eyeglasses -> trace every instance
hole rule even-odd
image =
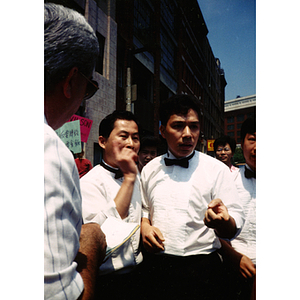
[[[97,82],[91,79],[90,79],[84,75],[84,74],[79,71],[79,72],[88,82],[83,100],[85,100],[89,99],[98,91],[99,87]]]
[[[231,149],[227,147],[223,148],[219,148],[215,151],[218,152],[222,152],[224,149],[225,152],[229,152]]]

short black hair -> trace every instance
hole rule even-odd
[[[140,146],[140,150],[138,151],[140,151],[147,147],[156,147],[157,151],[160,145],[160,139],[154,136],[144,136],[141,140]]]
[[[176,94],[161,103],[160,110],[160,120],[162,125],[166,126],[167,123],[171,115],[176,114],[181,114],[186,115],[190,109],[193,109],[197,114],[200,122],[201,114],[200,101],[193,96],[192,95],[182,94]]]
[[[114,128],[115,122],[117,120],[126,120],[133,121],[137,124],[139,133],[140,133],[140,128],[139,123],[137,119],[133,113],[129,111],[119,110],[115,110],[114,112],[108,115],[100,122],[99,129],[99,136],[104,136],[102,137],[107,138],[111,135],[110,134]]]
[[[218,147],[220,146],[224,146],[228,143],[230,147],[233,154],[235,153],[236,147],[236,143],[235,139],[227,135],[223,136],[220,136],[222,137],[216,139],[214,143],[214,152],[216,153]]]
[[[249,134],[253,134],[256,133],[256,118],[252,117],[251,117],[247,119],[246,119],[243,123],[241,127],[241,142],[243,143],[244,140],[247,133]]]

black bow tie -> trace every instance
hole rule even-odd
[[[190,159],[194,156],[195,152],[195,151],[189,156],[184,158],[178,159],[174,159],[164,158],[164,159],[166,166],[169,166],[176,165],[180,166],[184,168],[188,168],[189,166],[189,159]]]
[[[111,172],[115,173],[115,179],[117,179],[123,177],[123,172],[119,169],[115,169],[109,166],[103,162],[103,159],[100,163],[101,166],[103,167],[107,170]]]
[[[247,179],[252,178],[256,178],[256,172],[254,172],[246,167],[245,168],[245,176]]]

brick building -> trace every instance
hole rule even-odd
[[[224,92],[226,81],[219,59],[215,58],[207,38],[208,30],[199,6],[197,0],[75,0],[50,0],[49,2],[59,3],[76,10],[84,15],[95,31],[100,45],[100,54],[94,76],[99,84],[99,91],[90,99],[83,103],[76,114],[93,120],[92,126],[88,141],[84,146],[86,158],[90,159],[93,165],[99,162],[100,156],[100,148],[98,144],[98,127],[101,120],[115,109],[125,109],[130,108],[137,116],[143,128],[143,133],[159,136],[159,116],[158,112],[160,102],[175,93],[185,93],[194,95],[200,102],[202,110],[201,138],[198,147],[202,152],[206,152],[206,140],[224,134]]]
[[[229,135],[235,139],[238,145],[241,143],[240,131],[242,123],[248,118],[256,115],[256,95],[251,95],[244,97],[239,97],[235,99],[229,100],[225,102],[225,135]]]

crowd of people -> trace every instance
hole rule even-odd
[[[76,162],[71,153],[54,131],[66,122],[77,110],[83,99],[88,99],[94,95],[98,88],[92,77],[99,49],[96,35],[83,16],[73,10],[55,4],[45,3],[45,42],[44,158],[44,299],[53,299],[161,299],[255,299],[256,255],[256,134],[255,119],[246,119],[241,129],[241,145],[246,163],[241,169],[233,166],[232,159],[236,145],[230,137],[222,137],[214,142],[215,158],[209,156],[196,150],[201,128],[201,114],[198,100],[190,95],[177,94],[163,101],[160,107],[160,132],[168,147],[167,153],[159,153],[160,140],[154,137],[141,137],[141,128],[135,115],[127,111],[114,111],[103,119],[99,125],[99,144],[102,150],[102,161],[92,168],[88,162],[82,160],[83,152]],[[106,258],[107,242],[110,232],[103,233],[101,227],[109,217],[124,223],[134,223],[140,226],[125,243]]]

